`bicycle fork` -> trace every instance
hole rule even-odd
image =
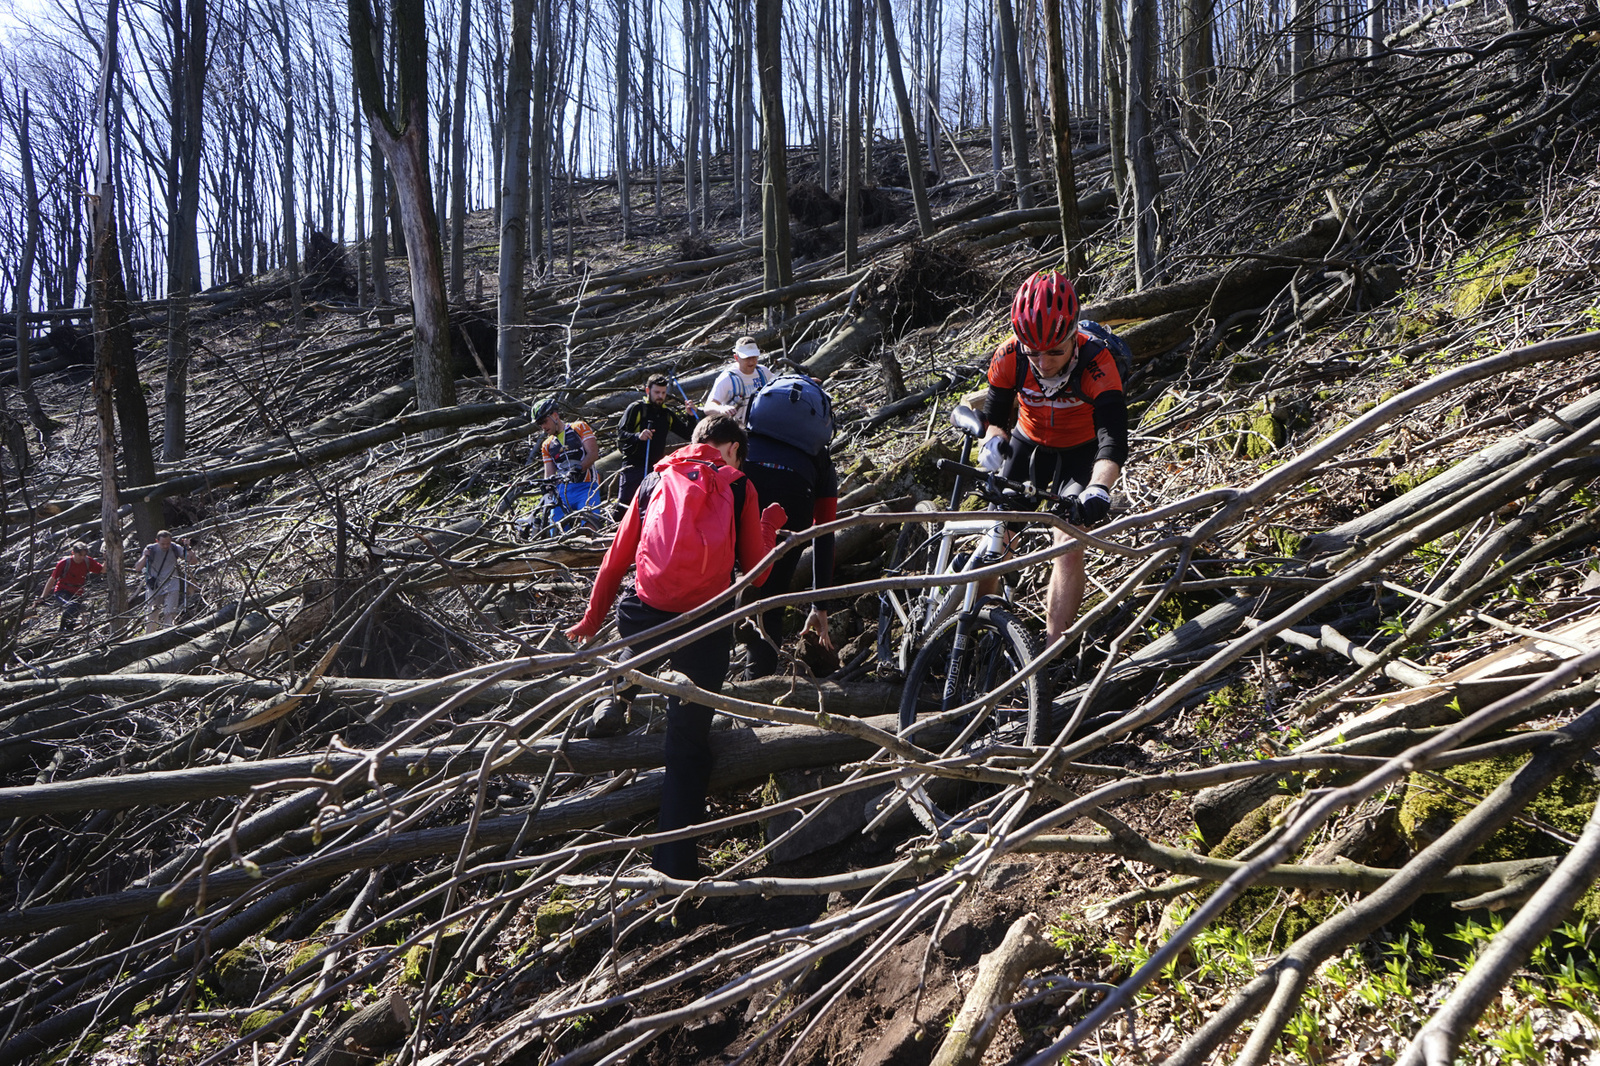
[[[978,598],[978,581],[969,579],[965,585],[960,612],[957,617],[939,712],[943,713],[959,705],[969,672],[975,668],[970,655],[973,634],[979,621]],[[981,546],[974,549],[962,570],[975,570],[1003,559],[1004,526],[996,522],[985,536]]]

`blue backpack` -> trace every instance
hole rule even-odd
[[[811,377],[801,374],[786,374],[775,379],[764,387],[753,400],[749,411],[748,428],[751,435],[761,435],[794,447],[807,455],[813,455],[826,448],[835,430],[831,402],[825,391]]]

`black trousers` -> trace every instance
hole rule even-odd
[[[797,531],[811,527],[816,497],[812,487],[794,473],[750,464],[745,471],[756,487],[761,504],[779,503],[786,512],[785,530]],[[752,679],[769,676],[777,672],[778,658],[777,646],[783,642],[785,607],[776,607],[760,613],[755,620],[772,643],[758,638],[747,644],[748,665],[745,677]],[[799,547],[781,557],[772,567],[763,585],[755,591],[760,596],[777,595],[788,592],[803,553]]]
[[[619,489],[618,502],[624,507],[631,503],[648,471],[646,467],[627,465],[622,469],[619,479]]]
[[[710,708],[668,697],[664,776],[657,825],[659,831],[683,828],[704,821],[712,761],[709,735],[713,713]],[[637,668],[647,671],[667,659],[673,668],[707,691],[720,691],[726,676],[731,654],[732,627],[725,626],[665,656],[650,657],[647,652],[665,637],[630,645],[631,657],[645,661]],[[652,866],[668,876],[689,880],[700,877],[695,839],[659,844],[652,853]],[[617,626],[624,639],[676,618],[676,614],[652,608],[631,591],[617,603]]]

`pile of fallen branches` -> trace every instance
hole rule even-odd
[[[1483,1003],[1596,876],[1590,832],[1547,856],[1479,863],[1473,852],[1596,741],[1594,596],[1577,571],[1594,550],[1600,342],[1585,319],[1595,192],[1574,190],[1531,225],[1492,222],[1593,144],[1595,47],[1568,22],[1471,43],[1397,44],[1373,72],[1349,61],[1314,72],[1322,94],[1217,92],[1217,136],[1166,188],[1176,248],[1172,283],[1090,306],[1092,317],[1123,323],[1140,356],[1138,445],[1116,521],[1090,535],[1098,593],[1071,631],[1027,666],[1051,678],[1059,735],[1047,746],[972,748],[950,727],[897,731],[897,679],[849,653],[840,678],[733,683],[718,695],[631,670],[614,641],[577,654],[558,635],[578,612],[604,538],[522,543],[510,520],[527,505],[525,405],[466,378],[461,408],[417,414],[401,374],[403,327],[216,344],[201,372],[226,385],[193,406],[197,460],[125,495],[182,502],[208,540],[200,571],[211,601],[180,629],[69,650],[21,621],[52,537],[90,532],[98,491],[70,454],[51,455],[5,504],[7,674],[0,684],[5,959],[0,964],[0,1062],[20,1061],[137,1012],[239,1023],[239,1039],[213,1058],[400,1042],[438,1061],[506,1061],[526,1051],[573,1062],[618,1061],[678,1029],[744,1010],[743,1054],[774,1060],[820,1047],[835,1009],[880,961],[945,923],[1008,855],[1108,855],[1174,877],[1105,902],[1098,916],[1197,900],[1134,973],[1059,973],[1030,998],[1045,1018],[1023,1051],[1042,1061],[1109,1034],[1106,1026],[1250,886],[1280,886],[1344,901],[1192,1032],[1177,1061],[1199,1061],[1226,1044],[1261,1062],[1292,1019],[1310,972],[1431,892],[1520,913],[1417,1040],[1433,1061],[1448,1061]],[[828,380],[850,422],[842,436],[841,625],[868,626],[877,590],[927,579],[880,575],[879,549],[901,523],[950,517],[920,508],[942,400],[980,373],[998,302],[967,287],[913,323],[877,303],[893,257],[991,255],[996,286],[1052,257],[1053,209],[995,213],[997,200],[950,200],[935,238],[912,253],[909,226],[875,236],[859,271],[818,258],[783,292],[761,293],[754,247],[553,282],[536,290],[528,373],[597,418],[619,411],[648,372],[672,368],[693,394],[731,336],[747,331]],[[665,882],[643,867],[663,762],[659,733],[585,740],[577,728],[595,698],[621,680],[713,704],[734,727],[716,732],[716,791],[736,797],[696,834],[742,846],[701,885]],[[1527,761],[1441,837],[1406,854],[1376,847],[1357,818],[1411,776],[1507,755]],[[949,1031],[939,1061],[977,1058],[1027,974],[1067,963],[1023,922],[989,962]],[[678,968],[663,966],[664,918],[715,923],[717,899],[814,899],[806,919],[717,945],[678,943]],[[1140,797],[1179,795],[1210,846],[1256,811],[1275,811],[1269,830],[1226,858],[1161,839],[1135,813]],[[1208,696],[1244,677],[1258,695],[1242,762],[1185,742]],[[814,876],[796,863],[840,831],[907,835],[898,854]],[[1020,611],[1034,610],[1048,548],[1038,547],[973,575],[1014,574]],[[931,782],[949,802],[938,832],[911,831],[907,794]],[[1102,171],[1085,170],[1084,217],[1101,222],[1116,206]],[[798,311],[769,333],[754,320],[777,302]],[[796,770],[820,770],[802,786],[748,793]],[[337,1029],[317,1019],[334,1005],[363,1008]],[[1116,292],[1120,264],[1099,263],[1099,292]],[[1393,304],[1404,267],[1415,300],[1408,313]],[[1261,99],[1283,99],[1280,122],[1260,123]],[[895,351],[914,371],[895,396]]]
[[[17,1061],[153,999],[160,1015],[183,1010],[223,980],[218,961],[240,946],[268,961],[240,1008],[266,1012],[243,1044],[309,1032],[319,1006],[361,999],[368,986],[405,995],[420,1039],[476,1031],[450,1061],[501,1061],[523,1046],[575,1047],[573,1062],[624,1057],[674,1027],[756,997],[774,1005],[757,1030],[803,1042],[872,962],[960,902],[998,857],[1034,850],[1119,855],[1188,878],[1160,895],[1223,886],[1116,992],[1076,998],[1050,1054],[1075,1046],[1130,998],[1244,887],[1263,883],[1368,895],[1286,955],[1193,1041],[1198,1056],[1279,991],[1255,1038],[1269,1047],[1293,1005],[1294,975],[1386,921],[1424,891],[1539,899],[1593,879],[1585,855],[1473,866],[1466,857],[1594,740],[1593,675],[1600,662],[1549,632],[1511,674],[1450,680],[1407,662],[1415,643],[1445,627],[1507,626],[1485,610],[1497,590],[1594,542],[1596,517],[1574,499],[1595,477],[1600,400],[1582,395],[1379,509],[1320,531],[1301,556],[1259,577],[1216,553],[1397,421],[1530,366],[1572,383],[1595,368],[1600,336],[1585,333],[1481,359],[1424,379],[1248,483],[1125,515],[1086,539],[1115,564],[1098,571],[1113,587],[1036,666],[1088,633],[1106,647],[1091,678],[1059,693],[1062,733],[1049,747],[968,752],[937,730],[895,735],[895,686],[786,680],[735,684],[719,696],[631,670],[613,642],[584,653],[533,649],[430,681],[329,676],[325,670],[386,597],[539,565],[534,549],[491,552],[468,539],[318,599],[307,589],[293,612],[259,623],[258,655],[281,655],[309,641],[288,684],[253,676],[251,655],[227,640],[220,673],[195,674],[184,643],[124,663],[112,649],[0,687],[12,723],[5,755],[54,753],[32,784],[0,790],[0,812],[13,819],[4,856],[18,895],[0,924],[11,945],[3,977],[9,1033],[0,1060]],[[752,787],[779,770],[843,766],[839,783],[726,816],[694,832],[726,833],[796,810],[806,815],[701,886],[661,881],[629,857],[670,835],[631,830],[654,811],[660,736],[582,741],[573,732],[594,696],[619,679],[708,702],[748,726],[718,733],[716,789]],[[1281,716],[1328,730],[1266,759],[1139,772],[1096,761],[1098,753],[1189,705],[1234,665],[1269,648],[1300,656],[1311,644],[1356,656],[1350,671]],[[1398,868],[1293,861],[1320,826],[1410,773],[1520,751],[1534,758],[1443,839]],[[882,866],[821,877],[762,876],[758,863],[839,805],[881,822],[923,777],[981,787],[941,831]],[[686,896],[836,894],[852,900],[823,919],[710,955],[673,976],[633,983],[638,935]],[[1330,782],[1241,860],[1212,859],[1147,838],[1114,813],[1117,804],[1156,792],[1213,790],[1207,801],[1229,819],[1302,773]],[[1322,619],[1364,597],[1421,604],[1390,644],[1365,655]],[[508,959],[504,941],[559,884],[567,887],[562,923]],[[1456,539],[1458,551],[1426,590],[1390,579],[1422,546]],[[1154,642],[1143,636],[1166,602],[1221,593],[1218,603]],[[527,998],[549,972],[615,936],[588,977]],[[1356,719],[1335,700],[1384,673],[1391,699]],[[80,762],[60,740],[83,744],[93,729],[118,735],[115,762]],[[571,1020],[627,1007],[629,1020],[584,1043]],[[723,973],[727,979],[657,1012],[644,1009],[669,989]],[[209,619],[181,634],[188,644],[254,624],[242,616]],[[844,951],[850,960],[821,986],[793,995],[820,960]],[[842,518],[838,530],[894,525],[908,517],[888,512]],[[1036,568],[1048,548],[976,573]],[[464,629],[467,610],[434,605],[440,624]],[[417,993],[401,983],[408,959],[425,959]],[[865,595],[903,577],[850,585],[840,596]],[[1100,825],[1101,835],[1062,835],[1082,817]],[[1480,520],[1510,506],[1516,517],[1492,528]],[[567,566],[595,562],[552,545]],[[699,611],[676,640],[693,639]]]

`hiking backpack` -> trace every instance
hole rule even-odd
[[[737,523],[744,506],[746,477],[733,468],[699,460],[683,459],[662,464],[655,472],[655,485],[649,488],[644,507],[640,543],[635,557],[637,594],[648,605],[661,611],[682,612],[699,606],[731,586],[737,557]]]
[[[1133,369],[1133,356],[1128,343],[1110,329],[1096,322],[1080,318],[1076,327],[1111,353],[1125,393],[1129,386]],[[1066,393],[1088,403],[1082,391],[1081,379],[1085,363],[1084,352],[1080,351],[1070,370],[1066,386]],[[1026,379],[1027,365],[1022,346],[1018,343],[1014,345],[1016,363],[1015,380],[1019,389]],[[1098,352],[1088,351],[1088,356],[1092,359]]]
[[[830,399],[822,388],[810,377],[802,374],[786,374],[775,379],[759,392],[751,404],[748,421],[750,435],[761,435],[792,446],[810,457],[827,447],[835,429]]]

